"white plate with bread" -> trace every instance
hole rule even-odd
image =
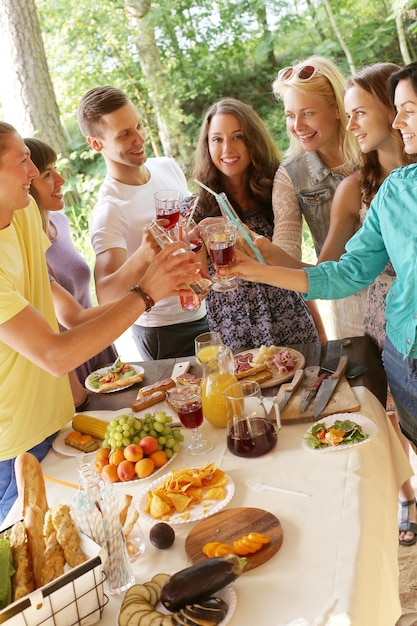
[[[119,372],[113,365],[101,368],[90,373],[86,379],[84,384],[87,389],[95,393],[110,393],[127,388],[143,380],[145,370],[143,367],[133,364],[124,363],[120,365],[127,367],[124,372]]]
[[[297,369],[303,368],[305,364],[305,358],[302,353],[289,347],[265,346],[259,348],[248,350],[239,353],[234,356],[235,364],[235,374],[238,380],[254,380],[259,383],[261,388],[267,388],[279,385],[292,379]]]

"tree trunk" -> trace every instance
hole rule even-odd
[[[408,48],[406,35],[402,18],[402,12],[404,4],[401,0],[392,0],[392,7],[395,17],[396,28],[398,37],[401,54],[405,65],[411,63],[412,59]]]
[[[324,0],[324,4],[329,17],[330,22],[332,26],[338,40],[344,52],[348,62],[351,74],[355,74],[355,67],[352,56],[349,49],[344,40],[338,27],[330,4],[329,0]]]
[[[0,0],[0,25],[1,33],[0,44],[3,79],[0,83],[0,91],[5,120],[14,125],[21,136],[36,136],[51,145],[58,154],[67,157],[68,151],[64,133],[60,120],[59,112],[47,64],[36,7],[33,0]]]
[[[125,0],[125,8],[130,27],[137,37],[135,43],[138,51],[141,68],[146,80],[148,91],[153,107],[159,131],[160,140],[165,154],[176,159],[183,165],[188,163],[191,151],[191,147],[186,137],[183,121],[184,115],[177,101],[173,100],[173,93],[170,87],[170,77],[162,63],[155,37],[154,27],[150,14],[151,0]]]

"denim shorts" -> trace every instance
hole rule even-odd
[[[397,351],[389,339],[386,339],[383,351],[383,360],[387,378],[395,405],[401,430],[410,441],[417,445],[417,359],[409,357],[404,359],[403,355]]]
[[[15,458],[7,460],[0,461],[0,525],[2,524],[17,497],[17,488],[14,467]],[[51,448],[57,433],[55,433],[36,446],[29,450],[40,462],[43,459]]]

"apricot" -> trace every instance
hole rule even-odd
[[[96,473],[101,473],[104,466],[109,464],[108,458],[103,458],[105,459],[96,459],[94,462],[94,469]]]
[[[131,461],[125,459],[117,465],[117,474],[120,480],[124,482],[132,480],[135,476],[135,464]]]
[[[123,460],[125,460],[123,449],[117,449],[112,452],[111,453],[109,457],[109,464],[114,465],[118,466]]]
[[[132,462],[136,462],[142,459],[144,454],[143,451],[142,447],[138,444],[129,444],[124,450],[124,458]]]
[[[144,478],[152,474],[155,468],[155,463],[150,457],[146,457],[136,462],[135,467],[134,465],[134,470],[138,478]]]
[[[163,450],[159,450],[154,452],[148,457],[150,458],[154,461],[156,469],[161,467],[167,462],[168,458],[165,451]]]
[[[119,482],[120,480],[117,471],[117,465],[107,464],[102,469],[101,475],[102,475],[103,480],[107,480],[109,482]]]
[[[95,460],[106,459],[108,459],[110,454],[111,450],[110,448],[106,448],[102,447],[97,450],[95,456]]]

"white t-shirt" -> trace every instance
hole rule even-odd
[[[186,196],[190,195],[185,176],[181,169],[173,159],[167,157],[147,158],[146,167],[150,174],[148,182],[142,185],[129,185],[118,182],[107,175],[100,189],[97,203],[92,211],[90,230],[91,241],[96,255],[112,248],[121,248],[126,250],[128,258],[132,255],[141,244],[144,228],[147,222],[155,218],[154,194],[158,191],[164,189],[171,189],[178,190]],[[148,313],[143,313],[135,323],[145,327],[156,327],[195,321],[205,316],[206,312],[204,301],[196,311],[184,311],[179,306],[177,297],[170,297],[159,301]]]

